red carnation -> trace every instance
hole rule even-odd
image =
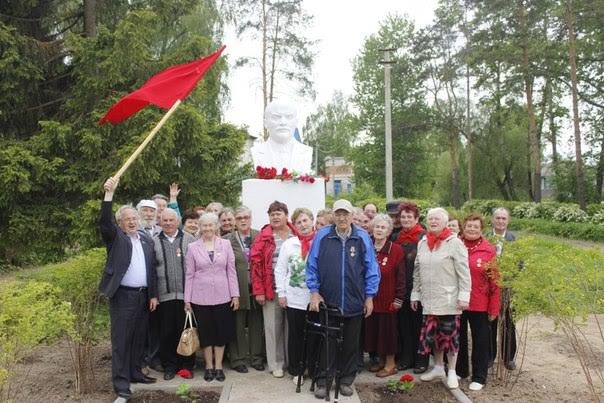
[[[413,375],[409,374],[405,374],[401,376],[400,381],[403,382],[413,382],[414,380],[414,379]]]

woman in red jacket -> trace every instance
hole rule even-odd
[[[370,372],[376,372],[377,377],[386,377],[397,373],[397,366],[395,360],[395,354],[400,351],[399,336],[397,318],[397,312],[402,306],[406,291],[405,282],[406,269],[403,248],[388,239],[394,227],[391,218],[384,214],[377,214],[371,222],[371,226],[377,260],[380,269],[381,277],[378,291],[373,300],[374,307],[373,314],[365,319],[364,323],[365,337],[365,351],[376,352],[380,359],[379,363],[370,368]]]
[[[489,358],[490,322],[496,318],[499,312],[500,290],[498,284],[498,272],[494,264],[496,253],[496,248],[481,236],[485,227],[483,217],[478,213],[472,213],[464,219],[462,226],[463,235],[462,239],[468,251],[469,264],[472,281],[471,293],[469,307],[463,313],[461,317],[460,348],[456,368],[457,374],[463,378],[469,376],[468,357],[468,340],[467,329],[468,321],[472,334],[472,381],[468,389],[475,391],[481,390],[486,385]]]
[[[267,361],[269,369],[275,377],[283,377],[284,373],[287,341],[285,337],[286,333],[286,318],[285,311],[275,299],[274,267],[277,261],[282,243],[289,238],[297,235],[296,229],[288,220],[288,209],[286,204],[275,200],[268,208],[269,224],[264,226],[253,242],[250,253],[250,273],[252,285],[252,292],[258,304],[262,306],[263,314]]]

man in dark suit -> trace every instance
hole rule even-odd
[[[505,367],[509,370],[516,370],[515,356],[517,349],[516,331],[515,324],[513,317],[513,312],[510,305],[511,293],[511,289],[504,287],[501,291],[501,312],[499,317],[494,319],[491,323],[491,332],[490,365],[494,361],[497,355],[498,344],[497,342],[499,319],[504,323],[501,342],[503,359]],[[502,254],[505,242],[512,242],[516,240],[515,235],[507,230],[510,220],[510,214],[508,210],[502,206],[493,210],[492,217],[492,232],[486,235],[495,237],[495,244],[498,257]]]
[[[152,239],[137,231],[138,227],[138,214],[135,208],[127,205],[119,208],[116,214],[117,226],[112,219],[112,200],[118,182],[110,177],[104,184],[105,193],[99,223],[100,231],[107,248],[107,260],[99,288],[110,300],[111,335],[112,349],[112,381],[114,389],[119,397],[128,400],[131,396],[130,383],[154,383],[155,379],[144,375],[141,370],[149,311],[154,311],[158,304],[155,267],[155,259]]]

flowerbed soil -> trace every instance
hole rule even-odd
[[[145,391],[145,392],[137,392],[129,402],[136,403],[181,403],[186,400],[182,400],[173,393],[170,393],[162,391]],[[201,403],[217,403],[220,398],[220,393],[213,391],[203,391],[192,389],[190,390],[198,395],[195,401]]]
[[[457,400],[445,388],[442,382],[437,381],[433,382],[424,382],[418,381],[413,388],[399,393],[394,393],[390,391],[382,384],[356,384],[355,386],[360,399],[362,403],[423,403],[436,402],[440,403],[447,402],[454,402]]]

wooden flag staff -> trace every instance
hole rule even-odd
[[[128,159],[113,177],[115,181],[118,181],[120,178],[129,167],[152,139],[173,113],[178,107],[181,103],[181,100],[177,100],[173,105],[157,124],[145,139],[132,154]]]

